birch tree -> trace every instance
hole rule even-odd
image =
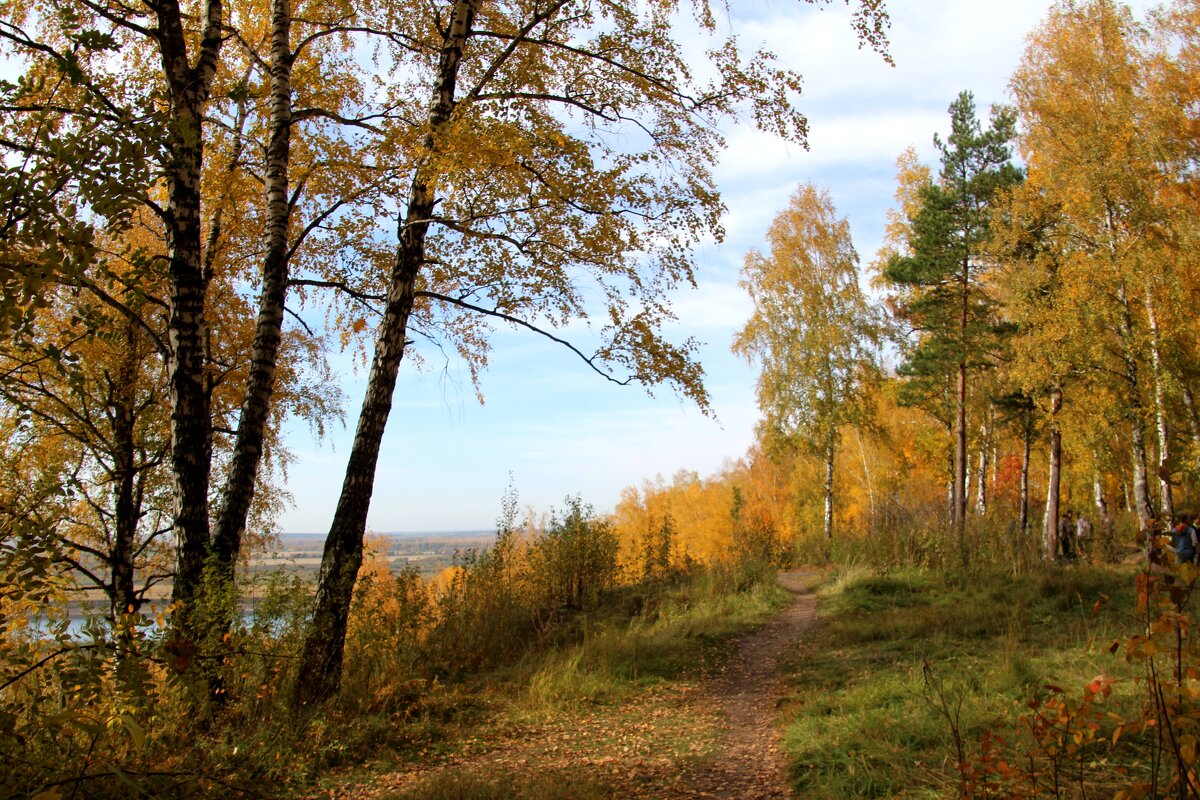
[[[312,628],[304,647],[297,685],[298,703],[318,701],[337,691],[345,627],[374,480],[375,467],[410,326],[436,315],[463,320],[471,343],[486,343],[486,321],[543,330],[575,320],[602,319],[587,365],[618,383],[669,384],[704,408],[708,407],[693,342],[671,343],[661,332],[672,317],[667,299],[672,288],[694,282],[691,246],[703,237],[720,238],[722,206],[710,170],[722,142],[718,122],[747,112],[761,128],[794,141],[804,141],[806,121],[791,105],[800,79],[765,52],[745,53],[732,37],[719,36],[714,10],[707,2],[662,3],[640,8],[614,2],[584,3],[571,0],[518,0],[496,3],[460,0],[405,9],[387,24],[407,35],[392,52],[410,80],[392,89],[405,176],[394,257],[375,285],[383,299],[368,381],[341,492],[324,551]],[[861,2],[854,22],[861,37],[879,47],[886,18],[879,2]],[[679,41],[679,25],[697,25],[711,43],[705,67],[689,64]]]
[[[1044,335],[1054,336],[1076,353],[1074,361],[1087,370],[1093,386],[1113,383],[1129,433],[1133,507],[1143,528],[1158,514],[1149,491],[1147,420],[1154,417],[1161,435],[1160,450],[1166,455],[1169,435],[1162,397],[1162,333],[1157,317],[1160,236],[1153,232],[1164,220],[1157,203],[1158,168],[1147,140],[1145,105],[1140,91],[1144,32],[1133,21],[1129,10],[1109,0],[1094,0],[1085,4],[1059,3],[1033,36],[1012,84],[1024,128],[1020,146],[1028,166],[1030,193],[1019,198],[1018,217],[1049,219],[1045,228],[1057,265],[1057,297]],[[1041,357],[1052,358],[1057,348]]]
[[[798,444],[801,450],[820,456],[824,465],[824,534],[828,543],[834,537],[834,459],[843,426],[861,426],[869,420],[871,405],[868,399],[870,386],[878,380],[877,358],[881,323],[859,287],[858,262],[847,220],[839,217],[827,191],[808,184],[795,190],[786,209],[777,215],[768,232],[769,254],[753,251],[746,256],[740,284],[750,295],[755,311],[734,340],[733,351],[761,365],[756,392],[764,419],[760,424],[760,439]]]
[[[135,8],[116,3],[65,4],[49,14],[33,14],[24,3],[7,3],[0,39],[25,70],[18,83],[2,86],[7,119],[2,122],[4,151],[24,168],[4,174],[15,185],[1,199],[10,222],[39,202],[40,226],[13,225],[1,260],[28,275],[4,285],[5,302],[15,295],[25,317],[62,292],[33,290],[56,281],[81,288],[155,338],[166,372],[176,565],[173,580],[183,636],[200,637],[188,608],[203,590],[205,562],[214,558],[224,582],[230,581],[271,443],[283,414],[300,409],[319,427],[337,392],[321,391],[303,398],[293,390],[306,357],[280,365],[281,353],[313,348],[315,339],[301,322],[298,333],[283,330],[290,267],[328,260],[329,240],[348,241],[343,232],[374,213],[345,207],[374,188],[378,170],[351,167],[340,125],[364,124],[352,118],[361,71],[347,70],[331,81],[351,45],[345,8],[303,8],[299,42],[292,42],[293,10],[287,1],[236,4],[230,16],[219,2],[204,3],[198,16],[169,0]],[[105,263],[131,255],[137,247],[126,236],[138,212],[155,220],[143,224],[163,240],[140,269],[125,270],[117,291],[106,291]],[[244,342],[245,320],[258,318],[250,358],[225,359],[224,345]],[[291,137],[302,130],[300,186],[289,181]],[[41,243],[58,260],[43,266],[28,257]],[[304,245],[325,239],[314,260]],[[297,66],[306,80],[298,88],[290,79]],[[281,374],[284,382],[283,403],[274,401]],[[304,105],[293,115],[293,97]]]

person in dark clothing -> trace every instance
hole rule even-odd
[[[1074,551],[1073,542],[1076,532],[1076,528],[1072,510],[1066,509],[1059,521],[1058,529],[1061,558],[1065,561],[1069,561],[1074,559]]]
[[[1172,545],[1175,551],[1177,563],[1194,563],[1197,555],[1197,529],[1189,520],[1189,515],[1179,515],[1176,525],[1172,528]]]

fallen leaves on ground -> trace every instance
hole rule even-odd
[[[798,643],[815,622],[815,604],[810,594],[799,593],[794,604],[761,629],[740,639],[728,660],[713,674],[699,674],[637,691],[630,699],[616,705],[548,712],[539,719],[478,728],[453,742],[451,755],[432,755],[421,762],[347,777],[317,796],[329,800],[368,800],[400,798],[423,781],[454,774],[500,776],[517,784],[562,775],[564,780],[589,789],[580,796],[664,800],[775,800],[789,797],[774,712],[779,694],[776,667],[784,650]],[[802,592],[795,577],[784,584],[793,591]]]

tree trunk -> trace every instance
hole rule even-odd
[[[966,444],[967,436],[966,425],[967,367],[964,353],[960,357],[957,372],[955,434],[955,464],[954,525],[959,547],[961,565],[965,568],[968,562],[965,527],[967,503],[966,486],[967,458]],[[960,347],[965,348],[967,330],[969,321],[970,275],[969,255],[964,255],[961,266],[960,282],[961,306],[959,325]]]
[[[288,229],[291,209],[288,177],[292,106],[290,78],[293,58],[290,46],[291,0],[271,0],[270,106],[269,139],[266,153],[265,188],[267,235],[262,284],[249,372],[228,475],[213,527],[213,551],[225,579],[232,580],[259,473],[281,342],[289,264]]]
[[[1156,516],[1150,497],[1148,479],[1144,421],[1139,413],[1140,409],[1135,408],[1130,416],[1131,438],[1132,486],[1134,510],[1138,518],[1139,526],[1144,530]]]
[[[964,361],[958,365],[956,404],[954,465],[953,512],[953,522],[958,544],[962,567],[967,565],[967,553],[965,529],[967,500],[966,495],[966,464],[967,460],[966,447],[966,366]]]
[[[966,468],[964,480],[964,497],[966,501],[966,505],[969,510],[972,506],[971,499],[976,488],[976,478],[973,467],[975,463],[971,457],[972,454],[968,452],[966,458]]]
[[[1113,524],[1109,514],[1107,500],[1105,496],[1102,476],[1098,466],[1098,457],[1093,451],[1093,469],[1092,484],[1093,503],[1096,513],[1096,522],[1094,530],[1105,560],[1110,563],[1114,560]]]
[[[1023,542],[1029,531],[1029,484],[1033,426],[1027,421],[1024,427],[1020,482],[1019,514],[1020,528]]]
[[[877,521],[877,513],[874,478],[871,471],[860,430],[855,426],[854,431],[860,453],[863,466],[864,484],[866,486],[868,494],[868,506],[869,522],[873,527]]]
[[[170,104],[165,166],[167,201],[164,217],[169,266],[167,376],[171,417],[171,466],[174,484],[174,532],[177,543],[173,599],[183,607],[177,618],[185,635],[196,636],[190,607],[201,591],[205,561],[209,550],[209,488],[211,465],[211,429],[210,400],[206,384],[206,329],[205,310],[208,282],[203,266],[201,242],[201,176],[203,164],[203,120],[223,35],[221,0],[207,0],[203,7],[204,27],[194,68],[188,61],[186,34],[177,0],[163,0],[151,6],[156,13],[159,51]]]
[[[829,437],[825,449],[824,512],[824,534],[827,542],[831,547],[833,538],[834,500],[834,471],[835,445],[833,437]]]
[[[953,530],[954,518],[954,504],[953,454],[949,452],[948,478],[945,485],[946,493],[946,521],[950,530]]]
[[[1098,515],[1107,515],[1108,511],[1107,501],[1105,496],[1102,475],[1099,466],[1098,454],[1093,450],[1093,466],[1092,485],[1093,503]]]
[[[1146,471],[1146,455],[1144,421],[1142,415],[1142,401],[1133,313],[1126,286],[1122,281],[1118,288],[1118,298],[1120,305],[1120,329],[1122,348],[1120,355],[1124,368],[1124,378],[1129,387],[1129,416],[1131,427],[1132,493],[1133,509],[1137,515],[1140,528],[1145,529],[1156,515],[1151,503]],[[1116,268],[1115,240],[1117,228],[1111,203],[1107,210],[1110,235],[1110,255]]]
[[[1160,511],[1168,520],[1174,517],[1173,495],[1169,472],[1170,446],[1170,433],[1165,402],[1164,379],[1158,318],[1151,291],[1150,283],[1147,281],[1144,294],[1144,301],[1148,324],[1151,335],[1151,363],[1153,371],[1156,428],[1157,435]]]
[[[986,420],[981,429],[981,440],[979,449],[976,494],[976,511],[980,514],[986,514],[988,509],[988,484],[990,445],[988,440],[990,432]]]
[[[110,602],[111,621],[121,643],[129,639],[120,623],[122,616],[137,611],[140,605],[135,588],[134,558],[137,529],[140,513],[136,490],[135,391],[139,361],[137,334],[133,323],[126,321],[125,326],[125,347],[115,379],[109,385],[109,411],[113,450],[114,534],[110,554],[111,583]]]
[[[994,497],[999,491],[1001,469],[1000,450],[998,443],[993,438],[993,443],[991,449],[991,461],[992,465],[991,478],[991,491]]]
[[[429,130],[421,144],[424,152],[414,173],[389,288],[385,313],[380,324],[368,384],[335,515],[325,545],[319,577],[314,616],[302,650],[294,696],[297,707],[326,700],[339,689],[348,616],[356,577],[362,558],[362,544],[379,449],[390,410],[399,364],[404,352],[408,319],[412,308],[418,273],[425,263],[425,239],[436,198],[438,174],[434,162],[438,134],[453,112],[459,64],[480,0],[457,0],[443,43],[429,119]]]
[[[1048,560],[1055,560],[1058,551],[1059,496],[1061,469],[1061,433],[1058,422],[1057,416],[1061,410],[1063,400],[1061,388],[1056,387],[1051,394],[1051,417],[1047,496],[1043,532],[1043,555]]]
[[[1193,446],[1193,455],[1200,463],[1200,415],[1198,413],[1194,395],[1190,387],[1185,384],[1182,389],[1182,394],[1187,415],[1188,424]]]

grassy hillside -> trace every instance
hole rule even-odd
[[[827,580],[821,589],[820,634],[798,648],[786,669],[788,689],[782,715],[794,789],[804,798],[954,798],[965,780],[977,780],[967,796],[1111,796],[1118,787],[1149,779],[1154,734],[1130,733],[1117,749],[1109,746],[1119,718],[1139,718],[1146,693],[1141,659],[1126,660],[1127,639],[1146,628],[1136,613],[1135,576],[1130,569],[1068,567],[1028,575],[980,574],[958,579],[910,569],[884,573],[850,569]],[[1100,675],[1116,678],[1111,698],[1096,697],[1086,718],[1071,716],[1084,701],[1086,686]],[[957,769],[956,732],[967,772]]]

